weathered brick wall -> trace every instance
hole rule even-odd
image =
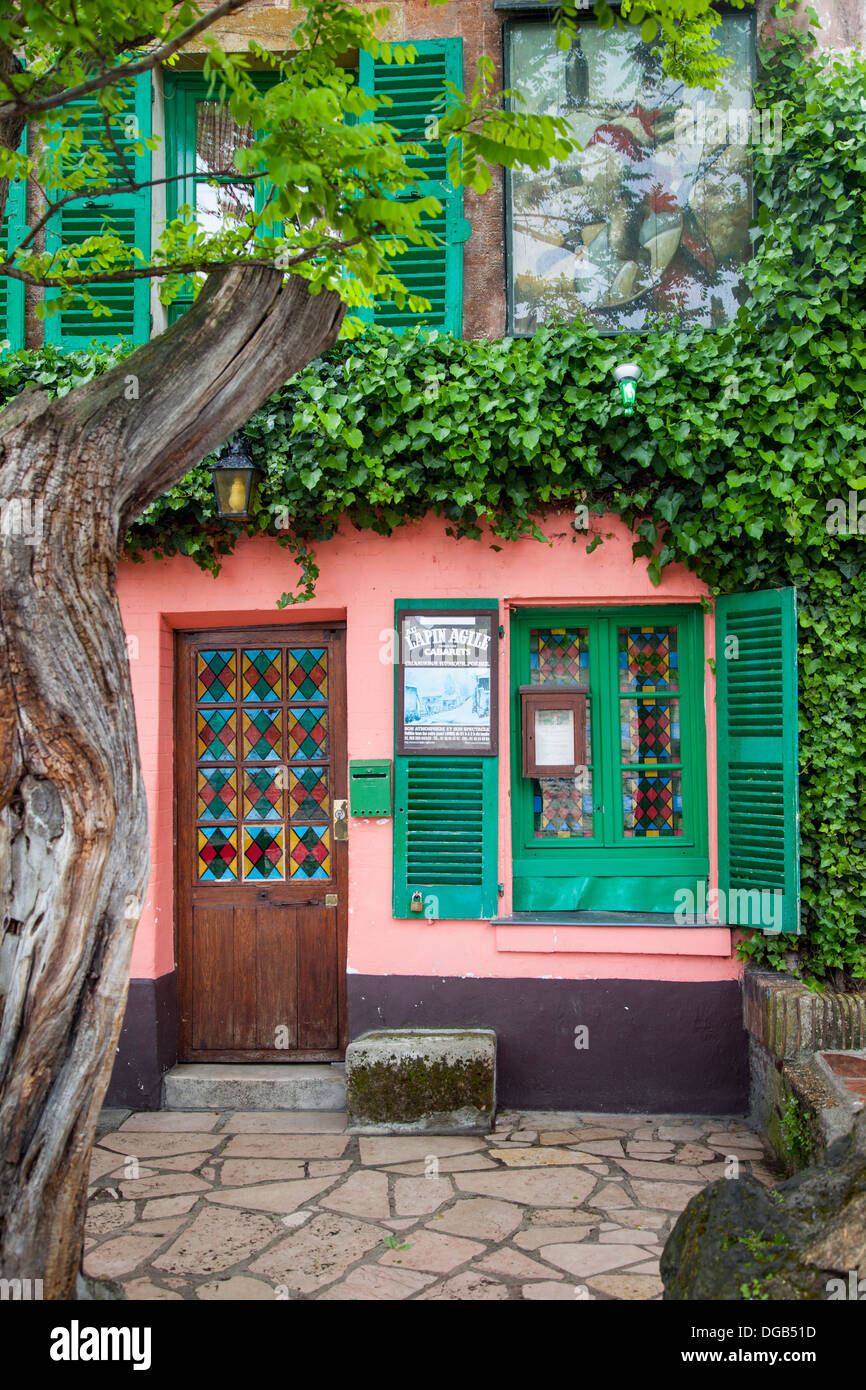
[[[467,190],[464,206],[473,232],[464,249],[464,336],[468,338],[498,338],[506,331],[504,208],[504,178],[500,171],[495,172],[491,189],[482,198]],[[464,81],[468,91],[474,79],[478,58],[485,53],[496,62],[498,82],[502,82],[502,12],[495,12],[493,0],[451,0],[448,4],[431,6],[427,0],[387,0],[391,14],[382,37],[406,40],[460,35],[464,42]],[[276,4],[260,3],[220,26],[221,40],[227,48],[245,48],[249,37],[274,46],[287,41],[298,15]],[[823,26],[818,41],[826,48],[850,48],[866,40],[866,3],[862,0],[802,0],[801,11],[814,2]],[[757,0],[758,24],[764,25],[774,0]],[[377,8],[381,0],[356,0],[360,8]]]
[[[505,333],[505,289],[502,173],[496,171],[490,191],[482,198],[468,190],[465,196],[465,212],[472,225],[472,234],[464,249],[464,336],[468,338],[496,338]],[[381,35],[395,41],[461,36],[464,43],[464,82],[468,91],[474,80],[479,56],[492,55],[497,67],[497,82],[501,85],[502,44],[501,39],[502,14],[494,11],[493,0],[450,0],[449,4],[432,6],[425,0],[389,0],[390,18]],[[244,51],[250,38],[275,48],[288,44],[291,33],[298,22],[298,14],[276,4],[258,4],[219,24],[220,43],[229,51]],[[357,0],[359,9],[379,9],[381,0]]]
[[[465,210],[473,231],[464,249],[464,336],[468,338],[498,338],[506,330],[504,210],[504,178],[497,170],[490,191],[482,197],[466,191]],[[495,12],[493,0],[452,0],[446,5],[430,5],[427,0],[390,0],[390,17],[382,32],[383,37],[406,40],[460,35],[464,42],[464,79],[467,90],[474,80],[478,58],[485,53],[496,62],[498,82],[502,82],[502,12]],[[299,12],[272,0],[263,0],[218,24],[214,31],[227,51],[246,51],[250,38],[275,49],[289,46],[291,33],[299,21]],[[866,2],[862,0],[802,0],[801,9],[814,2],[823,26],[818,40],[824,48],[845,49],[866,42]],[[38,291],[27,292],[27,344],[42,342],[42,324],[34,317]],[[181,66],[199,66],[203,44],[192,44]],[[758,0],[757,9],[759,25],[767,19],[773,0]],[[382,0],[355,0],[359,8],[378,9]]]

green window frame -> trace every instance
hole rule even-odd
[[[795,588],[719,596],[715,605],[717,697],[719,884],[730,923],[792,934],[801,934],[799,845],[797,599]]]
[[[184,205],[196,206],[196,183],[207,182],[207,176],[196,172],[196,107],[199,102],[219,100],[219,90],[199,72],[169,73],[164,74],[166,173],[169,180],[166,189],[166,214],[169,221],[176,217],[180,207]],[[189,280],[168,307],[168,322],[173,324],[194,302],[193,284]],[[279,81],[276,73],[251,71],[246,75],[261,92]],[[263,180],[255,184],[255,211],[261,212],[269,196],[270,185]],[[279,237],[280,225],[275,224],[271,234]]]
[[[2,351],[16,351],[24,347],[24,319],[25,295],[23,282],[3,275],[0,279],[0,340],[8,340],[9,347]],[[16,248],[26,233],[26,184],[19,180],[10,181],[0,234],[5,256]],[[26,135],[20,151],[26,148]]]
[[[449,333],[458,338],[462,335],[463,295],[463,245],[472,232],[464,214],[463,188],[455,188],[447,178],[447,163],[452,146],[445,147],[432,141],[428,159],[410,159],[427,177],[418,186],[425,195],[437,197],[443,206],[438,217],[424,220],[424,228],[439,237],[439,246],[434,248],[408,243],[405,253],[392,259],[393,271],[410,292],[430,301],[431,309],[416,313],[393,302],[377,301],[373,306],[352,310],[354,317],[400,332],[413,327]],[[463,90],[463,41],[459,36],[391,45],[391,49],[413,47],[417,55],[413,63],[386,63],[362,52],[359,61],[359,85],[368,95],[389,95],[393,105],[383,107],[366,119],[383,121],[397,129],[401,139],[422,143],[428,140],[428,123],[442,113],[436,102],[445,95],[445,80]]]
[[[527,104],[519,109],[567,118],[581,149],[546,171],[506,170],[505,193],[507,323],[509,335],[529,336],[549,320],[587,318],[601,333],[647,332],[649,316],[675,317],[683,327],[717,327],[734,316],[747,293],[742,270],[752,253],[748,227],[756,212],[749,142],[755,114],[752,93],[757,74],[757,25],[755,15],[722,8],[720,36],[734,60],[722,79],[729,89],[719,94],[663,79],[651,45],[643,45],[636,31],[602,30],[592,13],[577,18],[577,39],[568,52],[556,48],[552,12],[546,7],[539,13],[522,13],[503,24],[504,86],[523,92]],[[727,120],[727,104],[738,114]]]
[[[670,914],[676,909],[675,893],[685,883],[706,881],[709,867],[703,659],[703,614],[696,604],[605,608],[533,608],[514,611],[511,621],[511,720],[513,875],[514,911],[617,911]],[[523,778],[520,686],[530,684],[530,633],[536,628],[586,629],[589,649],[588,682],[592,732],[591,785],[593,833],[588,837],[539,838],[534,832],[534,781]],[[619,689],[618,629],[674,626],[678,627],[679,689],[645,695],[640,704],[679,699],[680,758],[663,765],[623,762],[621,743],[621,706],[638,692]],[[623,826],[623,776],[641,771],[681,773],[682,834],[646,838],[628,837]],[[537,687],[556,691],[555,685]]]
[[[151,281],[145,277],[138,280],[92,287],[93,297],[110,310],[110,315],[94,315],[80,302],[45,319],[45,342],[70,350],[85,348],[93,341],[106,348],[124,342],[140,345],[148,341],[151,329],[150,299]],[[148,186],[133,194],[118,185],[117,191],[104,198],[92,199],[85,195],[65,205],[49,222],[46,231],[46,248],[55,254],[66,244],[83,242],[87,237],[101,234],[109,224],[129,246],[137,246],[148,259],[151,253],[151,190]],[[126,109],[134,134],[115,137],[120,148],[150,137],[152,130],[151,73],[144,73],[129,81],[125,89]],[[84,147],[99,140],[102,128],[102,112],[97,102],[85,98],[74,104],[83,111]],[[132,164],[136,183],[148,184],[151,178],[151,151],[146,148],[139,154],[129,154],[126,159]],[[56,292],[46,292],[46,303],[56,296]]]
[[[395,729],[393,856],[393,917],[420,920],[484,920],[496,915],[498,900],[498,754],[400,755],[397,751],[396,711],[400,708],[398,685],[400,666],[395,662],[394,691]],[[395,632],[398,642],[397,616],[402,609],[426,612],[458,609],[489,610],[497,623],[498,599],[467,599],[399,599],[395,601]],[[421,911],[412,911],[413,897]]]

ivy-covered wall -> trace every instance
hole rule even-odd
[[[651,574],[682,560],[718,592],[795,584],[800,604],[800,777],[804,938],[753,936],[741,950],[780,968],[796,953],[805,977],[819,983],[866,978],[866,349],[866,60],[807,56],[802,39],[782,39],[762,77],[761,103],[782,102],[782,144],[754,151],[760,210],[749,277],[751,298],[734,322],[716,331],[679,332],[675,323],[660,323],[642,338],[605,338],[579,324],[540,331],[531,339],[469,342],[371,333],[334,351],[288,383],[250,421],[246,431],[265,477],[252,530],[277,534],[302,563],[299,591],[282,597],[285,604],[311,596],[315,581],[315,541],[330,535],[342,518],[383,533],[431,510],[447,517],[455,532],[495,546],[531,532],[544,544],[537,516],[549,504],[619,512],[635,531],[635,554],[651,557]],[[147,510],[128,539],[131,555],[184,553],[215,573],[242,528],[217,522],[206,462]],[[7,399],[31,383],[60,392],[118,359],[107,354],[62,354],[48,349],[6,357],[0,364],[0,394]],[[637,358],[644,370],[634,417],[623,416],[610,375],[614,364]]]

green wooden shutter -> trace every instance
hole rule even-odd
[[[766,931],[800,932],[799,885],[798,738],[796,592],[793,588],[724,596],[716,600],[716,643],[719,841],[719,882],[730,924],[761,927]]]
[[[450,756],[397,756],[395,752],[395,804],[393,850],[393,913],[396,918],[486,919],[496,915],[498,903],[498,757],[457,754]],[[425,611],[459,608],[461,604],[452,600],[397,600],[394,610],[417,608]],[[420,892],[425,906],[423,915],[409,912],[413,893]],[[497,600],[466,600],[465,607],[498,609]],[[395,668],[395,691],[399,668]]]
[[[8,340],[12,351],[22,348],[24,344],[24,287],[21,282],[7,277],[0,277],[0,340]],[[17,180],[9,183],[6,206],[0,233],[4,250],[7,254],[17,246],[26,231],[26,183]]]
[[[45,320],[45,341],[70,349],[86,347],[95,338],[104,346],[113,346],[123,339],[139,345],[150,337],[150,279],[94,286],[94,297],[111,311],[111,317],[92,314],[81,302]],[[109,223],[127,245],[138,247],[149,258],[151,247],[151,192],[148,188],[132,195],[121,188],[109,198],[74,200],[59,211],[48,226],[47,247],[53,252],[66,245],[79,243],[88,237],[101,234]],[[143,74],[128,84],[127,113],[137,121],[138,136],[116,139],[121,149],[151,135],[151,75]],[[103,116],[97,103],[85,99],[77,104],[83,112],[84,147],[99,145]],[[128,156],[127,162],[134,165],[136,183],[147,182],[151,176],[151,154],[149,150]],[[123,177],[119,160],[113,160],[112,174],[119,179]]]
[[[358,316],[398,331],[414,325],[449,332],[459,337],[462,333],[463,255],[462,246],[472,230],[463,215],[463,191],[447,181],[447,150],[436,142],[429,143],[429,159],[414,158],[409,161],[428,176],[420,186],[423,193],[437,197],[443,205],[439,217],[424,219],[424,227],[441,239],[437,248],[407,244],[407,251],[390,261],[393,270],[409,291],[430,301],[431,309],[424,313],[413,313],[406,307],[401,310],[393,303],[377,302],[373,309],[356,312]],[[435,104],[443,96],[445,79],[462,88],[463,62],[461,37],[432,40],[415,40],[412,44],[417,54],[414,63],[388,64],[362,52],[359,64],[359,84],[370,95],[388,95],[394,105],[380,108],[374,118],[395,127],[401,140],[425,142],[428,120],[443,112]]]

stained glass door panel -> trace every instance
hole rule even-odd
[[[346,1024],[339,1011],[343,986],[339,963],[345,956],[345,843],[334,843],[335,797],[345,796],[345,680],[342,630],[289,628],[215,633],[212,639],[181,638],[178,729],[179,935],[183,940],[186,1056],[226,1056],[239,1050],[276,1059],[337,1053]],[[213,995],[223,998],[221,1008],[213,1009]]]

